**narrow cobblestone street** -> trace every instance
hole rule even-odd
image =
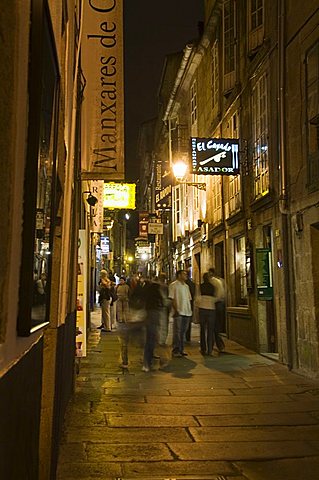
[[[141,371],[142,349],[136,344],[129,348],[129,370],[119,368],[119,345],[117,332],[101,333],[95,327],[99,324],[100,314],[98,310],[91,315],[92,332],[89,337],[88,357],[81,359],[80,372],[76,381],[76,393],[68,409],[60,451],[58,471],[58,480],[103,479],[146,479],[284,480],[319,479],[319,384],[290,372],[282,365],[226,339],[226,352],[212,358],[199,355],[199,327],[194,325],[191,345],[186,345],[187,357],[173,359],[166,371],[158,370],[158,359],[154,365],[154,371],[147,373]]]

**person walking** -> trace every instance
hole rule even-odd
[[[215,305],[216,299],[215,288],[210,281],[210,276],[207,271],[203,276],[203,281],[200,285],[199,290],[199,295],[197,296],[195,301],[196,305],[199,309],[200,333],[200,351],[202,355],[212,355],[214,345],[216,316]]]
[[[143,363],[142,371],[147,372],[151,370],[155,346],[158,342],[160,318],[161,312],[164,306],[164,303],[160,285],[157,281],[150,281],[145,288],[145,301],[146,315],[145,332],[146,334],[145,339]]]
[[[159,273],[158,280],[163,301],[163,305],[160,311],[159,325],[158,338],[158,342],[156,350],[158,354],[160,362],[160,369],[165,369],[169,364],[169,348],[167,344],[168,331],[169,327],[169,317],[170,307],[171,301],[168,296],[168,291],[167,278],[165,273]]]
[[[191,303],[191,295],[189,287],[186,283],[187,273],[185,270],[179,270],[176,274],[176,280],[169,285],[169,297],[172,302],[173,324],[173,335],[172,356],[177,357],[188,356],[184,351],[184,340],[185,334],[192,316]]]
[[[208,272],[211,284],[215,287],[216,294],[217,300],[215,305],[216,311],[215,334],[215,338],[217,349],[222,353],[225,349],[225,345],[223,339],[221,335],[222,327],[224,323],[225,319],[225,282],[223,278],[217,276],[214,268],[210,268]]]
[[[128,350],[129,343],[134,338],[139,339],[138,343],[144,348],[145,343],[144,336],[144,323],[146,314],[145,305],[145,299],[147,287],[147,283],[143,277],[139,278],[137,283],[133,290],[126,283],[123,276],[117,288],[117,292],[119,305],[118,328],[118,338],[120,343],[121,355],[121,367],[125,369],[129,367]]]
[[[101,325],[97,328],[101,329],[101,332],[111,332],[110,302],[111,304],[111,283],[108,277],[107,271],[102,269],[100,273],[99,290],[100,292],[99,301],[101,308],[101,312],[102,316]]]
[[[194,282],[191,277],[191,268],[188,268],[187,272],[187,276],[186,283],[189,287],[191,295],[191,301],[192,317],[194,313],[194,300],[195,296],[196,286]],[[187,342],[191,342],[191,336],[192,322],[191,320],[185,334],[185,338]]]

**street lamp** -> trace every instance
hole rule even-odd
[[[188,171],[188,167],[187,163],[181,160],[177,161],[172,164],[173,173],[178,183],[181,184],[189,186],[193,186],[199,189],[200,190],[206,190],[206,183],[190,182],[184,182],[183,180],[185,177]]]

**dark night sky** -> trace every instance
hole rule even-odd
[[[156,97],[166,54],[181,51],[190,40],[198,37],[198,22],[203,20],[203,0],[124,0],[124,50],[125,62],[124,67],[125,89],[125,146],[126,180],[133,181],[137,179],[139,174],[139,167],[136,162],[136,154],[139,124],[156,116],[157,112],[157,101]]]

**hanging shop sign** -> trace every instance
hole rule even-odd
[[[172,187],[171,182],[171,175],[169,165],[167,162],[157,161],[156,168],[155,196],[155,200],[156,210],[167,210],[171,208]]]
[[[236,175],[240,173],[239,168],[239,139],[205,138],[192,137],[191,142],[192,168],[192,174],[205,175]]]
[[[100,239],[100,244],[101,252],[103,255],[107,255],[110,251],[110,238],[107,236],[101,236]]]
[[[163,224],[161,223],[150,223],[152,222],[148,223],[148,234],[163,235]]]
[[[149,217],[149,213],[147,212],[139,212],[139,237],[142,238],[148,238],[148,229]]]
[[[123,0],[87,0],[83,3],[83,29],[81,47],[81,68],[85,82],[83,90],[83,99],[81,107],[81,175],[83,179],[123,180],[125,175],[124,164],[124,86],[123,63]]]
[[[97,202],[91,209],[91,232],[98,233],[103,233],[103,226],[104,210],[103,205],[104,183],[101,179],[97,181],[90,181],[90,190],[93,196],[97,197]]]
[[[104,195],[103,204],[104,208],[113,209],[135,209],[135,202],[136,184],[109,182],[111,183],[104,183]]]
[[[86,347],[87,339],[86,335],[87,329],[87,319],[86,315],[87,309],[87,244],[86,230],[84,229],[79,230],[78,249],[78,262],[77,285],[77,300],[76,323],[76,356],[81,357],[86,356]]]
[[[258,297],[259,300],[273,300],[273,289],[272,266],[272,256],[270,248],[256,248],[256,278]]]

